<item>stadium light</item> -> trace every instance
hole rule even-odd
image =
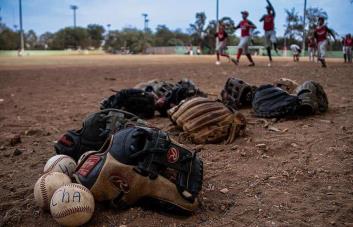
[[[216,0],[216,20],[217,22],[216,31],[219,32],[219,0]],[[219,44],[219,40],[217,36],[216,41],[216,48]]]
[[[306,12],[307,4],[307,0],[304,0],[304,9],[303,24],[303,39],[302,48],[303,52],[302,50],[302,55],[305,56],[305,51],[306,43],[305,45],[306,37],[306,30],[305,32],[306,26]]]
[[[20,53],[21,55],[24,51],[24,35],[23,28],[22,13],[22,0],[19,0],[19,12],[20,28]]]
[[[148,26],[148,24],[149,20],[147,19],[148,15],[147,13],[143,13],[142,15],[144,18],[144,30],[146,33]]]
[[[74,28],[76,28],[76,11],[78,8],[79,7],[75,5],[71,5],[70,8],[71,9],[73,10],[73,14],[74,24]]]

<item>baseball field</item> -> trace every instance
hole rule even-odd
[[[103,204],[97,204],[94,216],[87,226],[331,226],[353,226],[353,82],[352,77],[353,65],[343,64],[341,59],[328,59],[328,69],[321,68],[319,64],[302,61],[296,64],[289,58],[275,58],[272,67],[268,67],[266,58],[255,58],[256,67],[248,68],[244,57],[239,67],[225,61],[219,66],[215,66],[215,56],[122,56],[102,55],[98,56],[0,57],[0,222],[0,226],[57,226],[50,214],[39,209],[34,203],[33,188],[36,181],[41,175],[46,162],[54,153],[53,144],[66,130],[80,128],[82,119],[88,114],[99,110],[99,104],[102,99],[113,94],[110,89],[116,90],[133,87],[137,83],[153,79],[161,79],[176,82],[183,78],[190,78],[203,90],[217,97],[229,76],[240,78],[253,85],[272,83],[277,79],[285,77],[301,83],[307,80],[315,80],[323,86],[329,98],[329,111],[321,115],[283,120],[261,119],[253,116],[251,109],[241,110],[247,119],[246,136],[238,138],[232,145],[186,145],[198,149],[204,164],[204,178],[203,189],[199,196],[200,205],[193,216],[179,216],[154,209],[145,204],[140,204],[126,210],[114,210]],[[161,129],[168,130],[172,127],[169,119],[157,117],[148,121]]]

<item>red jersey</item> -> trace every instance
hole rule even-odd
[[[241,37],[245,37],[250,36],[250,31],[252,28],[256,28],[252,22],[246,19],[242,21],[241,21],[237,27],[239,27],[241,30]]]
[[[316,48],[316,44],[315,39],[308,39],[308,47],[311,48]]]
[[[221,40],[221,42],[225,40],[228,36],[228,34],[224,31],[222,32],[217,32],[215,35],[216,38],[217,36],[220,42]]]
[[[265,31],[273,31],[274,29],[274,16],[272,15],[267,15],[269,14],[263,16],[263,27]]]
[[[317,40],[317,42],[319,42],[323,41],[327,39],[328,32],[328,28],[324,25],[325,26],[320,26],[322,27],[318,26],[315,30],[315,36]]]
[[[345,38],[343,42],[343,45],[349,47],[353,47],[353,38],[348,38],[350,39],[346,38]]]

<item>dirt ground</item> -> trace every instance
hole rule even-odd
[[[255,85],[270,83],[279,78],[286,77],[302,82],[306,80],[315,80],[323,85],[328,95],[330,104],[327,114],[291,120],[268,121],[275,131],[264,127],[266,122],[252,116],[251,109],[242,110],[248,120],[246,136],[238,139],[231,145],[204,145],[200,154],[204,162],[204,184],[200,197],[200,207],[193,216],[178,216],[138,206],[125,210],[112,210],[98,203],[93,219],[89,222],[88,226],[293,226],[353,226],[353,65],[346,65],[335,60],[331,60],[327,69],[320,68],[318,64],[306,62],[294,63],[287,59],[276,59],[272,67],[268,67],[264,58],[256,58],[257,66],[249,69],[244,58],[239,68],[224,61],[221,66],[215,66],[213,57],[167,56],[83,56],[81,57],[52,57],[0,58],[0,225],[17,226],[57,226],[49,213],[41,211],[34,205],[33,186],[42,173],[44,165],[49,158],[54,155],[53,142],[68,129],[79,128],[82,120],[87,114],[97,111],[101,100],[113,93],[109,89],[129,88],[140,82],[155,78],[176,81],[186,77],[192,79],[204,90],[210,93],[219,94],[228,76],[235,76]],[[150,121],[165,130],[170,124],[168,119],[158,117]],[[21,143],[10,146],[10,140],[16,135],[20,135]],[[266,149],[258,149],[257,144],[266,144]],[[226,187],[227,193],[219,192]],[[191,148],[197,145],[189,144]]]

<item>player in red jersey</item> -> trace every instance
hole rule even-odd
[[[263,16],[260,20],[260,22],[263,22],[263,26],[265,33],[265,40],[267,51],[269,58],[270,62],[269,66],[271,65],[272,59],[271,48],[272,50],[272,45],[278,54],[276,37],[274,21],[276,15],[273,7],[269,0],[266,0],[268,4],[267,8],[266,6],[267,12],[267,14]]]
[[[345,38],[344,38],[342,42],[343,46],[344,57],[344,61],[345,63],[349,62],[347,63],[352,63],[352,53],[353,43],[353,39],[351,35],[352,34],[347,34]]]
[[[229,55],[225,53],[227,46],[228,35],[223,24],[220,24],[219,26],[219,30],[215,35],[215,36],[218,40],[218,44],[216,47],[216,52],[217,58],[216,65],[220,65],[220,56],[222,56],[228,58],[230,61],[230,57]]]
[[[308,47],[309,61],[315,62],[313,61],[315,61],[315,57],[317,48],[316,40],[315,40],[314,36],[309,36],[308,39]]]
[[[315,28],[314,36],[316,40],[318,47],[318,60],[322,63],[322,67],[326,68],[327,67],[325,59],[328,42],[328,35],[330,35],[334,38],[335,42],[336,40],[335,36],[332,30],[328,28],[325,24],[325,18],[323,17],[319,17],[318,21],[318,25],[316,29]]]
[[[235,27],[235,30],[239,29],[240,27],[241,31],[241,35],[240,42],[238,46],[238,48],[237,59],[232,59],[232,61],[236,64],[238,64],[242,53],[246,53],[245,54],[250,62],[249,66],[255,66],[255,64],[253,60],[249,51],[249,45],[251,34],[254,29],[256,29],[256,27],[251,21],[247,19],[249,15],[248,11],[243,11],[241,12],[243,20]]]

